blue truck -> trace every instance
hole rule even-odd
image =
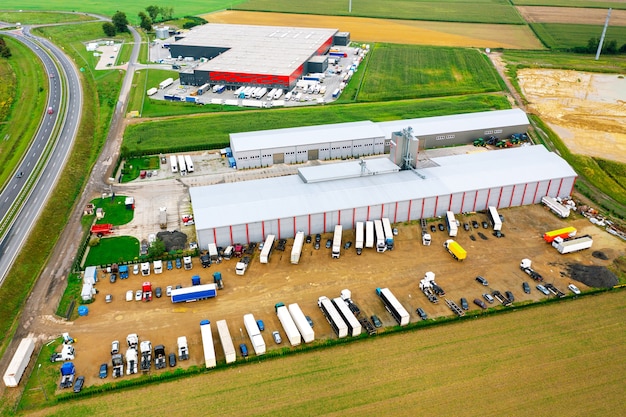
[[[206,299],[216,297],[217,293],[217,285],[213,283],[211,284],[195,285],[190,287],[177,289],[173,289],[171,292],[171,299],[172,303],[187,302],[192,302]]]
[[[60,388],[64,389],[65,388],[70,388],[73,386],[75,374],[75,367],[73,362],[65,362],[61,367],[61,377]]]
[[[129,270],[127,265],[123,265],[119,267],[120,280],[121,279],[127,279],[129,276]]]

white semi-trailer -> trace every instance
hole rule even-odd
[[[162,89],[163,89],[173,84],[174,81],[173,78],[168,78],[163,81],[159,83],[159,88]]]
[[[260,355],[265,354],[266,350],[266,345],[262,336],[260,330],[254,317],[252,314],[247,314],[243,316],[244,320],[244,325],[246,329],[256,355]]]
[[[293,303],[288,306],[288,309],[291,316],[305,343],[311,343],[314,339],[314,330],[310,325],[304,314],[297,303]]]
[[[337,259],[340,257],[340,253],[342,240],[342,226],[340,225],[336,225],[335,227],[332,248],[332,257],[333,259]]]
[[[354,337],[359,336],[362,331],[362,325],[348,306],[346,302],[341,297],[337,297],[332,300],[332,302],[335,306],[338,312],[342,318],[345,322],[348,328],[348,335]]]
[[[269,263],[269,261],[273,247],[275,239],[275,235],[268,235],[266,239],[262,250],[259,259],[260,263],[264,263],[265,264]]]
[[[387,249],[392,250],[394,246],[394,238],[389,218],[382,218],[381,221],[382,224],[385,237],[385,244],[387,247]]]
[[[177,157],[174,155],[170,155],[170,164],[172,173],[176,173],[178,172],[178,168]]]
[[[193,162],[190,155],[184,155],[185,162],[187,173],[193,173],[194,171],[194,167]]]
[[[178,168],[181,175],[186,175],[187,173],[186,164],[185,159],[183,155],[179,155],[177,156],[178,160]]]
[[[383,227],[382,222],[381,220],[375,220],[374,223],[376,239],[376,246],[377,252],[381,253],[385,251],[387,247],[385,240],[385,235]]]
[[[548,196],[544,196],[541,201],[545,205],[554,213],[563,218],[569,217],[570,213],[570,209],[558,202],[555,198]]]
[[[365,224],[366,228],[365,239],[365,247],[368,248],[373,248],[374,246],[374,222],[372,221],[367,221]]]
[[[493,228],[494,231],[498,231],[502,229],[502,222],[496,207],[494,206],[489,206],[488,209],[488,216],[492,224]]]
[[[301,335],[286,306],[282,303],[277,303],[275,306],[276,313],[278,318],[282,325],[287,337],[289,341],[292,346],[296,346],[300,345],[301,341]]]
[[[203,345],[204,354],[205,360],[205,364],[206,368],[212,368],[216,366],[216,357],[213,342],[210,323],[209,320],[202,320],[200,323],[200,327]]]
[[[29,363],[33,352],[35,348],[35,339],[31,338],[23,338],[18,347],[3,377],[4,384],[8,387],[17,387],[23,375],[23,374]]]
[[[291,263],[294,264],[298,264],[300,259],[303,245],[304,241],[304,232],[301,231],[296,234],[294,241],[293,247],[291,253]]]
[[[364,247],[364,222],[356,222],[356,228],[355,232],[356,236],[355,241],[355,247],[357,255],[361,255],[363,247]]]
[[[404,326],[409,324],[410,317],[409,314],[396,298],[391,292],[388,288],[377,288],[376,291],[377,294],[381,299],[384,305],[387,310],[394,318],[400,326]]]
[[[218,320],[216,324],[220,340],[224,352],[226,363],[232,363],[236,361],[236,352],[228,327],[226,320]]]
[[[318,306],[334,331],[338,338],[345,338],[348,334],[348,328],[346,324],[333,304],[327,296],[323,296],[318,298]]]
[[[453,212],[451,211],[447,211],[446,214],[446,223],[448,231],[450,237],[454,237],[457,236],[458,232],[458,228],[455,216]]]
[[[586,235],[578,237],[569,239],[564,239],[560,237],[556,237],[552,242],[552,246],[557,249],[558,252],[562,254],[572,253],[578,251],[591,248],[593,243],[593,238],[589,235]]]

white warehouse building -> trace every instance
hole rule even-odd
[[[571,194],[577,175],[567,162],[540,145],[461,155],[431,158],[438,166],[420,169],[402,171],[387,158],[367,160],[364,168],[356,161],[301,168],[298,175],[189,188],[199,244],[204,250],[210,242],[221,246],[262,241],[270,233],[280,238],[292,238],[298,230],[308,234],[331,232],[338,223],[346,229],[353,229],[356,222],[388,217],[394,223],[444,215],[446,211],[461,212],[486,210],[489,205],[501,208],[539,203],[543,196],[566,196]]]
[[[477,138],[493,136],[505,138],[514,133],[525,133],[530,125],[525,113],[519,109],[502,110],[382,122],[365,121],[280,129],[230,134],[230,146],[238,169],[263,167],[281,163],[298,163],[313,160],[345,159],[386,153],[390,153],[390,142],[393,134],[410,127],[415,138],[419,140],[420,149],[457,145],[470,143]]]

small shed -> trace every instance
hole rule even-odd
[[[98,207],[95,212],[96,213],[96,217],[98,220],[104,218],[105,214],[104,210],[102,208]]]
[[[95,289],[91,283],[84,283],[81,292],[81,299],[84,301],[88,301],[92,300],[94,295],[95,295]]]
[[[84,273],[83,283],[87,283],[93,285],[97,282],[97,268],[94,266],[87,266]]]
[[[94,213],[94,208],[95,208],[94,204],[90,203],[87,203],[84,209],[83,215],[93,215]]]

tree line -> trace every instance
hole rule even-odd
[[[161,7],[153,5],[145,8],[145,11],[141,11],[137,14],[140,20],[140,27],[147,32],[151,31],[154,23],[172,20],[174,12],[173,7]],[[118,10],[112,17],[110,22],[103,23],[102,28],[107,37],[112,37],[119,33],[123,33],[128,32],[128,27],[129,23],[126,14]],[[183,25],[183,29],[189,29],[195,26],[207,23],[206,20],[196,16],[185,16],[186,21]]]
[[[5,40],[1,37],[0,38],[0,57],[7,58],[11,57],[12,54],[11,53],[10,49],[6,44]]]
[[[617,40],[604,40],[601,52],[602,54],[613,55],[622,54],[626,53],[626,43],[618,47]],[[588,41],[586,46],[581,46],[572,48],[571,51],[576,53],[580,53],[595,54],[597,51],[600,42],[600,38],[592,37]]]

